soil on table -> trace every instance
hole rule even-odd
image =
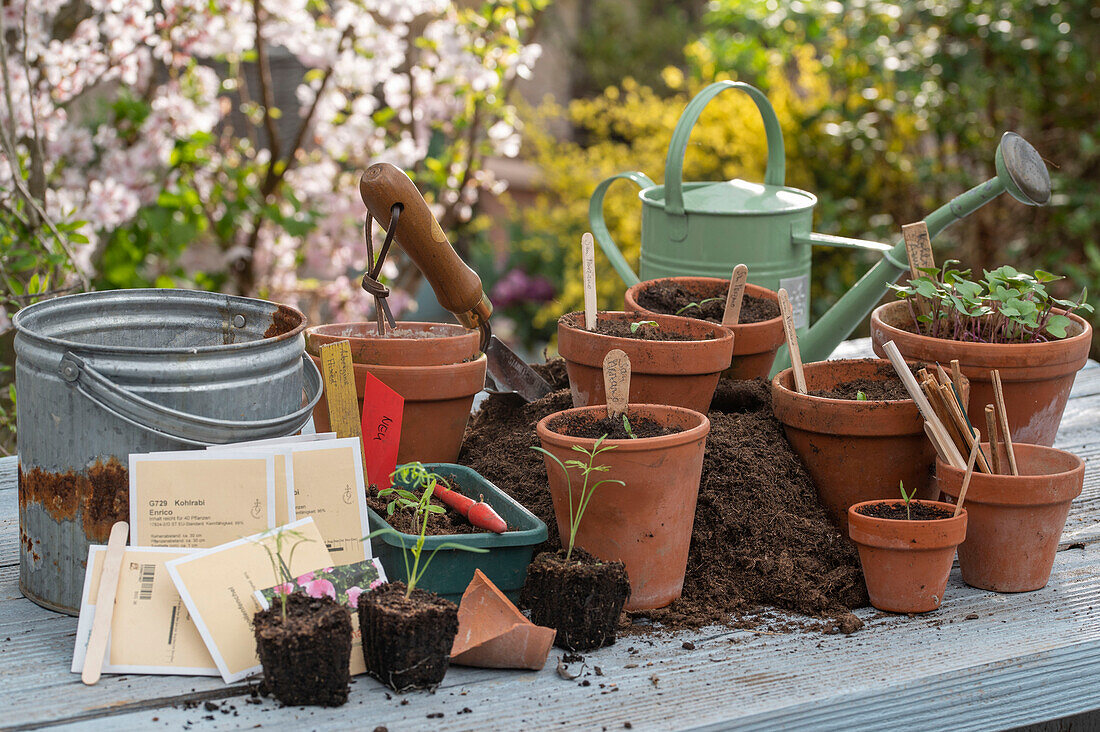
[[[360,596],[358,614],[367,673],[396,691],[411,689],[434,689],[442,680],[448,667],[451,648],[458,630],[457,605],[423,589],[415,588],[409,598],[405,597],[406,585],[400,582],[390,582]]]
[[[641,291],[637,298],[638,305],[646,309],[658,313],[676,315],[721,323],[729,290],[728,282],[720,286],[688,288],[679,283],[662,281]],[[741,309],[738,320],[739,324],[749,324],[773,319],[780,316],[778,305],[775,301],[753,296],[746,293],[743,297]]]
[[[911,398],[903,383],[890,364],[879,364],[876,372],[873,376],[842,382],[829,389],[810,390],[809,394],[813,396],[835,399],[848,400],[857,400],[859,392],[863,392],[867,401],[902,400],[907,400]]]
[[[253,619],[254,634],[264,674],[262,691],[273,695],[287,706],[308,705],[339,706],[347,702],[352,634],[351,618],[348,609],[329,597],[314,598],[297,592],[288,596],[286,602],[287,619],[283,619],[281,602],[273,602],[269,609],[256,613]]]
[[[900,501],[892,503],[877,503],[859,508],[857,512],[868,517],[884,519],[921,521],[950,519],[953,515],[953,510],[920,503],[911,503],[907,512],[904,502]]]
[[[714,623],[737,625],[760,606],[769,605],[830,620],[842,632],[852,632],[863,625],[849,610],[868,603],[857,551],[829,520],[818,502],[812,480],[784,436],[782,428],[772,414],[768,383],[760,379],[751,381],[720,381],[709,414],[711,420],[683,596],[667,608],[633,614],[660,621],[666,629],[693,628]],[[557,550],[560,544],[542,456],[529,448],[539,444],[534,427],[541,417],[573,406],[563,363],[559,360],[535,368],[558,390],[528,405],[514,395],[491,395],[471,420],[458,462],[472,467],[524,505],[548,525],[548,540],[539,550]]]
[[[655,420],[641,416],[635,416],[632,420],[627,412],[627,417],[631,430],[628,434],[622,418],[603,417],[602,419],[596,419],[590,415],[570,414],[552,421],[548,426],[554,432],[572,437],[596,439],[605,436],[610,439],[640,439],[684,432],[682,428],[675,426],[666,426]]]
[[[419,535],[420,527],[415,512],[411,509],[406,509],[396,506],[392,516],[387,516],[387,507],[392,498],[391,494],[380,498],[376,487],[372,485],[367,488],[367,504],[397,531],[408,534]],[[462,514],[443,503],[433,496],[430,503],[445,508],[445,513],[433,514],[429,517],[426,535],[431,536],[462,534],[489,533],[486,529],[473,526]],[[454,475],[443,475],[453,490],[476,500],[479,496],[463,489]]]
[[[531,608],[531,621],[537,625],[557,629],[555,645],[567,650],[586,651],[614,643],[622,609],[631,592],[628,576],[623,562],[602,562],[584,550],[575,547],[567,563],[564,550],[540,553],[529,566],[521,597],[521,604]]]

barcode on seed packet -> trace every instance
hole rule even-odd
[[[156,564],[143,564],[140,566],[139,581],[140,582],[138,599],[147,601],[152,599]]]

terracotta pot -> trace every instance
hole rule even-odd
[[[544,666],[557,632],[553,629],[535,625],[523,615],[509,599],[479,570],[475,570],[474,576],[462,597],[458,612],[458,631],[451,650],[451,663],[488,668],[518,668],[538,670]]]
[[[430,334],[431,337],[379,338],[375,336],[377,326],[373,323],[340,323],[314,326],[306,330],[306,351],[312,355],[319,356],[321,346],[342,340],[349,340],[353,363],[406,366],[427,366],[476,360],[479,353],[479,332],[468,330],[456,324],[397,321],[398,330]]]
[[[962,579],[971,586],[998,592],[1022,592],[1040,589],[1048,582],[1064,525],[1073,499],[1081,494],[1086,463],[1077,455],[1049,447],[1019,443],[1013,445],[1020,476],[974,473],[965,498],[965,508],[970,517],[966,540],[958,549]],[[937,461],[936,470],[937,486],[953,500],[957,500],[964,472]]]
[[[1049,446],[1054,442],[1063,411],[1076,374],[1086,363],[1092,339],[1092,328],[1088,322],[1073,313],[1068,316],[1074,323],[1068,330],[1070,335],[1063,340],[1033,344],[988,344],[953,341],[914,334],[904,329],[911,319],[907,305],[900,301],[878,307],[871,315],[871,335],[875,354],[884,356],[883,344],[893,339],[903,357],[910,360],[938,362],[946,368],[952,359],[959,359],[962,372],[969,378],[971,392],[968,413],[972,425],[984,425],[984,406],[993,403],[991,370],[1000,370],[1010,430],[1014,441]]]
[[[574,407],[606,404],[602,367],[604,358],[610,350],[619,348],[629,356],[632,370],[629,397],[631,403],[679,406],[703,413],[707,412],[721,372],[729,366],[733,347],[733,337],[728,330],[708,322],[674,316],[652,315],[644,318],[658,322],[661,330],[690,336],[699,340],[681,341],[655,341],[603,335],[585,330],[583,312],[564,315],[558,322],[558,351],[566,363]],[[599,312],[598,320],[639,321],[637,315],[623,312]]]
[[[901,504],[900,500],[862,502],[849,507],[849,536],[857,545],[871,604],[881,610],[902,613],[928,612],[937,609],[941,604],[957,546],[964,541],[967,531],[967,512],[965,508],[958,517],[923,521],[895,520],[869,517],[857,512],[862,507],[878,503]],[[917,502],[954,511],[954,505],[922,500]]]
[[[607,440],[603,444],[616,447],[598,457],[598,463],[610,467],[598,477],[625,481],[625,485],[605,484],[594,490],[576,535],[576,544],[602,560],[624,562],[632,591],[625,608],[632,610],[662,608],[681,596],[701,474],[706,435],[711,427],[706,415],[680,407],[641,404],[631,405],[627,412],[628,418],[647,417],[664,425],[680,427],[682,432],[650,438]],[[543,447],[563,462],[581,457],[573,448],[574,444],[589,450],[596,440],[561,435],[551,428],[562,415],[592,415],[599,419],[607,415],[604,407],[594,406],[559,411],[540,420],[536,429]],[[558,464],[544,455],[560,537],[569,537],[570,483]],[[576,471],[571,471],[573,504],[579,499],[582,485]]]
[[[861,401],[834,399],[800,394],[794,389],[792,369],[785,369],[772,379],[772,403],[775,416],[784,426],[786,436],[812,476],[820,500],[832,521],[846,534],[849,507],[856,503],[899,496],[899,481],[903,481],[907,491],[916,489],[917,497],[931,500],[939,496],[931,485],[935,451],[923,429],[923,419],[912,399],[893,401]],[[845,381],[873,377],[884,369],[893,374],[888,361],[873,359],[818,361],[804,366],[808,390],[828,390]]]
[[[723,378],[739,379],[768,378],[778,349],[785,341],[781,316],[772,319],[755,323],[741,324],[727,328],[734,334],[732,362],[722,375]],[[640,293],[657,282],[673,281],[692,291],[708,292],[728,285],[728,280],[709,277],[671,277],[637,283],[627,289],[625,296],[625,308],[629,312],[657,315],[661,314],[642,307],[637,300]],[[776,292],[748,283],[744,294],[777,302],[778,298]]]
[[[360,413],[363,406],[365,374],[370,373],[405,398],[397,464],[413,461],[428,462],[455,462],[459,453],[474,396],[484,387],[487,358],[483,355],[474,361],[432,366],[396,366],[353,364],[354,375]],[[318,432],[328,431],[330,426],[326,396],[322,396],[313,412],[314,423]],[[311,355],[311,359],[320,367],[319,358]]]

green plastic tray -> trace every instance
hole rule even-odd
[[[547,539],[547,527],[541,520],[471,468],[449,463],[427,463],[426,468],[445,476],[454,475],[458,480],[460,492],[475,499],[480,495],[507,523],[512,530],[499,535],[491,532],[429,536],[425,539],[423,561],[435,547],[444,542],[451,541],[490,550],[483,554],[450,549],[439,550],[418,586],[431,591],[455,603],[459,602],[476,569],[480,569],[493,583],[513,601],[518,600],[535,547]],[[402,533],[375,537],[372,541],[373,554],[380,559],[389,581],[406,581],[407,577],[402,547],[414,547],[418,536]],[[370,531],[389,526],[381,515],[368,508]]]

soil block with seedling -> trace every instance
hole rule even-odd
[[[715,324],[683,317],[654,315],[645,317],[623,312],[599,312],[595,330],[586,331],[583,312],[564,315],[558,322],[558,350],[566,364],[574,406],[579,407],[606,404],[603,380],[603,359],[610,350],[620,349],[629,357],[632,369],[629,399],[631,403],[674,405],[702,412],[707,410],[721,374],[729,366],[733,350],[733,338],[729,331]]]
[[[774,414],[783,425],[786,436],[813,477],[819,499],[833,521],[846,533],[850,505],[896,495],[892,487],[903,481],[919,498],[931,500],[936,497],[931,484],[935,449],[925,435],[923,417],[888,361],[875,359],[821,361],[804,365],[808,394],[797,392],[791,369],[783,370],[772,381],[772,399]]]
[[[769,375],[778,349],[785,341],[775,292],[749,283],[745,288],[743,301],[737,324],[726,326],[733,334],[732,362],[722,378],[741,379],[765,378]],[[668,277],[637,283],[626,290],[625,310],[646,317],[653,315],[671,315],[693,318],[721,324],[730,284],[728,279],[705,277]]]
[[[413,544],[405,545],[402,553],[406,582],[389,582],[359,597],[358,612],[364,657],[367,673],[396,691],[416,689],[434,689],[442,680],[449,664],[449,656],[458,628],[458,609],[456,604],[417,586],[440,551],[449,549],[483,554],[485,549],[452,542],[437,543],[425,557],[429,518],[447,511],[444,507],[430,502],[437,483],[430,479],[418,496],[402,488],[394,487],[380,491],[379,496],[391,498],[396,508],[414,511],[420,528]],[[393,536],[399,539],[404,536],[387,526],[371,532],[370,537]]]
[[[347,702],[352,634],[351,616],[347,608],[327,596],[315,598],[300,592],[287,593],[279,592],[269,608],[253,615],[253,626],[258,655],[263,669],[263,689],[285,705],[339,706]],[[287,568],[291,565],[295,547],[303,540],[296,532],[280,531],[276,536],[276,550],[273,554],[265,544],[261,544],[271,557],[273,569],[283,588],[296,586]],[[287,540],[290,544],[284,562],[283,549]]]
[[[958,358],[963,374],[970,380],[971,394],[968,412],[971,424],[982,425],[984,406],[993,402],[992,370],[1001,372],[1012,438],[1020,442],[1052,446],[1076,373],[1086,364],[1092,339],[1092,326],[1073,311],[1091,313],[1093,308],[1084,302],[1084,291],[1076,302],[1052,297],[1047,284],[1061,278],[1040,270],[1028,275],[1006,265],[983,273],[981,280],[970,280],[970,270],[955,269],[958,262],[950,259],[942,267],[894,288],[901,301],[880,306],[871,315],[871,335],[875,352],[882,357],[884,344],[892,340],[907,360],[946,364]]]
[[[916,613],[936,610],[941,604],[957,546],[963,542],[967,532],[967,512],[950,504],[916,499],[899,483],[901,499],[879,500],[857,503],[849,508],[848,534],[857,545],[871,604],[881,610],[902,613]]]
[[[501,533],[473,525],[456,510],[435,516],[424,540],[424,550],[433,552],[442,544],[460,542],[466,546],[482,549],[487,553],[471,553],[451,548],[436,552],[428,570],[419,582],[419,586],[455,603],[459,601],[478,568],[513,601],[517,600],[536,547],[548,537],[546,524],[523,506],[469,467],[443,463],[402,465],[393,475],[394,486],[409,492],[421,491],[429,484],[433,485],[433,501],[438,502],[443,488],[451,488],[458,499],[487,506],[505,522],[505,531]],[[387,494],[371,501],[379,510],[368,506],[368,520],[372,532],[396,524],[396,532],[379,534],[372,541],[374,556],[379,558],[389,579],[408,581],[404,548],[411,547],[418,541],[418,515],[408,508],[400,508]],[[393,513],[387,518],[390,502],[394,507]]]

